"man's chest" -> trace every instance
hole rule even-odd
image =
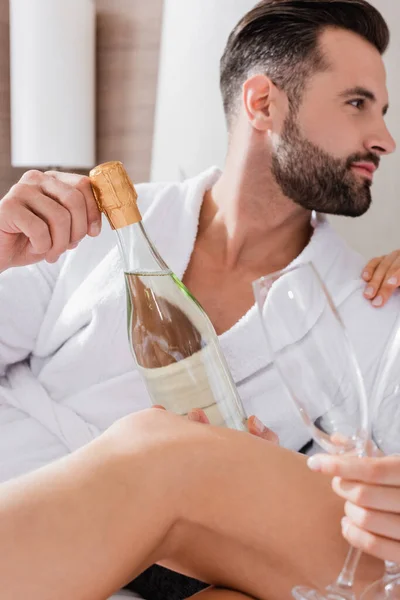
[[[230,329],[247,313],[254,304],[252,285],[253,276],[249,273],[242,272],[227,272],[215,266],[210,260],[204,261],[200,258],[194,258],[190,263],[182,281],[203,307],[211,320],[218,335],[222,334]]]

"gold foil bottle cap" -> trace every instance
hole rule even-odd
[[[119,229],[137,222],[141,221],[141,215],[137,205],[137,193],[122,163],[118,161],[112,161],[100,165],[91,170],[89,175],[93,191],[99,210],[105,214],[113,230],[114,229]]]

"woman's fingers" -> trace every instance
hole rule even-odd
[[[374,259],[369,262],[364,271],[363,276],[364,280],[368,282],[364,292],[364,296],[371,301],[373,306],[377,308],[384,306],[394,292],[400,285],[400,251],[396,251],[386,256]]]
[[[343,479],[369,484],[383,486],[400,486],[400,456],[394,456],[374,458],[342,457],[326,455],[315,455],[308,460],[308,465],[311,470],[320,472],[333,477],[337,476]]]
[[[395,513],[381,512],[383,511],[364,508],[349,502],[346,502],[345,507],[345,514],[351,521],[354,524],[361,529],[373,534],[396,540],[400,543],[400,515]]]
[[[314,471],[318,471],[327,475],[333,476],[332,487],[336,494],[346,500],[345,509],[346,516],[342,522],[342,531],[344,536],[351,545],[358,548],[371,555],[384,560],[400,561],[400,456],[381,457],[375,458],[343,457],[324,455],[315,455],[308,460],[308,466]]]
[[[365,281],[368,282],[371,280],[376,268],[380,263],[383,259],[383,257],[377,257],[372,259],[371,259],[365,267],[362,276]]]
[[[393,262],[386,275],[380,287],[377,291],[377,297],[381,297],[383,301],[382,307],[388,301],[395,291],[400,285],[400,257]]]
[[[355,524],[346,516],[342,521],[342,532],[347,541],[354,547],[358,548],[371,555],[383,560],[389,560],[395,562],[400,562],[400,545],[398,541],[379,536],[359,527]]]
[[[387,486],[383,491],[381,486],[368,484],[346,480],[335,476],[332,482],[332,487],[336,494],[346,500],[361,507],[369,509],[378,509],[385,512],[400,512],[400,488]]]

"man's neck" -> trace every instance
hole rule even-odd
[[[198,238],[203,247],[209,248],[227,269],[245,268],[256,272],[266,266],[274,270],[284,268],[302,252],[311,237],[310,212],[296,205],[282,194],[267,165],[258,165],[253,162],[251,169],[246,165],[228,155],[226,166],[222,175],[213,188],[206,193],[201,211]]]

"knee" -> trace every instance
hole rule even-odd
[[[109,433],[120,446],[128,451],[144,449],[149,452],[153,449],[161,456],[164,451],[170,450],[181,457],[182,463],[192,449],[204,449],[205,442],[211,440],[215,437],[214,428],[190,421],[183,417],[161,409],[151,408],[129,415],[121,419],[110,428]],[[190,458],[192,462],[197,453],[193,452]]]
[[[171,432],[179,428],[181,418],[171,413],[161,410],[153,408],[149,408],[129,415],[122,418],[113,424],[107,432],[112,438],[115,444],[123,451],[129,452],[141,449],[145,449],[150,452],[152,448],[156,447],[160,453],[163,447],[168,443]]]
[[[189,421],[181,416],[162,410],[151,408],[120,419],[106,433],[111,439],[112,445],[117,455],[128,457],[128,460],[139,457],[148,468],[147,473],[153,467],[158,474],[162,472],[172,485],[186,481],[188,485],[193,477],[195,468],[201,469],[203,465],[204,448],[212,435],[210,427]]]

